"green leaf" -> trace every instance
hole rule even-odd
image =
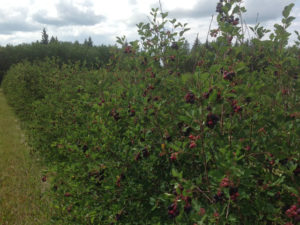
[[[299,193],[298,192],[296,189],[285,184],[283,184],[283,188],[289,192],[291,192],[295,194]]]
[[[285,6],[284,11],[283,9],[282,15],[286,18],[289,16],[291,11],[295,4],[293,3],[292,3],[287,6]]]
[[[176,19],[173,19],[169,21],[170,23],[174,24],[176,21]]]
[[[275,186],[280,184],[285,180],[285,176],[283,176],[281,177],[275,181],[272,185],[273,186]]]
[[[176,169],[172,168],[172,174],[173,176],[178,178],[181,179],[183,174],[182,172],[178,172]]]
[[[168,12],[164,13],[161,13],[162,19],[166,18],[168,16]]]
[[[236,70],[236,72],[239,72],[245,69],[246,67],[247,69],[247,67],[245,63],[242,62],[238,64]]]

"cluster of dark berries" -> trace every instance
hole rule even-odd
[[[191,134],[190,136],[189,134],[189,138],[191,141],[189,145],[189,148],[195,148],[197,146],[196,141],[201,138],[198,134],[198,136],[195,136]]]
[[[131,106],[129,103],[128,108],[128,112],[130,117],[136,116],[135,115],[135,111]]]
[[[229,193],[231,200],[236,201],[239,196],[238,189],[237,187],[230,187],[229,192]]]
[[[172,49],[178,50],[178,48],[179,48],[177,43],[175,42],[173,42],[171,46]]]
[[[149,150],[147,150],[149,149],[145,147],[142,151],[143,156],[144,158],[148,158],[150,154]]]
[[[234,16],[232,15],[228,17],[229,16],[222,15],[220,19],[222,22],[226,22],[233,25],[233,26],[237,26],[235,25],[239,24],[239,18],[234,18]]]
[[[215,30],[211,30],[210,35],[212,37],[217,37],[218,33],[220,30],[218,29],[213,29]]]
[[[208,99],[213,90],[211,87],[208,92],[203,93],[203,97],[206,99]]]
[[[224,200],[225,196],[224,192],[219,191],[218,193],[214,195],[214,199],[215,203],[222,202]]]
[[[176,199],[175,199],[174,203],[171,204],[168,208],[168,213],[171,218],[173,218],[180,214],[179,213],[177,202],[181,200],[185,203],[184,208],[184,212],[189,214],[192,209],[191,201],[192,201],[191,197],[187,196],[184,196],[182,193],[184,189],[180,184],[179,187],[180,193],[177,193],[176,189],[173,190],[173,194],[176,195]]]
[[[103,106],[101,105],[105,103],[105,100],[103,99],[98,103],[99,106]]]
[[[224,71],[223,74],[223,79],[227,80],[232,81],[235,76],[235,72],[231,71],[230,72]]]
[[[114,109],[113,108],[110,114],[117,122],[120,118],[120,116],[118,112]]]
[[[150,155],[150,153],[147,147],[145,147],[142,151],[137,153],[134,158],[135,161],[138,161],[142,159],[142,155],[143,157],[144,158],[148,158]]]
[[[42,182],[46,182],[47,180],[47,176],[45,174],[42,178]]]
[[[233,100],[231,103],[232,108],[234,112],[234,113],[238,113],[242,112],[242,107],[237,104],[238,103],[237,100]]]
[[[167,142],[171,142],[172,140],[172,136],[167,132],[166,131],[163,137]]]
[[[216,11],[218,13],[223,13],[222,6],[223,8],[223,0],[219,0],[221,1],[217,4]]]
[[[191,202],[191,198],[187,196],[188,197],[182,197],[182,199],[185,203],[184,207],[184,211],[185,213],[189,213],[192,209]]]
[[[171,161],[176,161],[177,159],[177,157],[179,153],[177,152],[173,152],[175,153],[172,153],[170,157]]]
[[[85,144],[82,148],[82,149],[84,153],[88,150],[88,146],[86,145]]]
[[[217,102],[221,101],[222,97],[221,95],[221,91],[218,91],[216,99]]]
[[[132,51],[132,47],[130,46],[126,46],[124,50],[124,53],[127,54],[134,52]]]
[[[269,153],[267,153],[267,159],[266,160],[270,166],[273,166],[275,163],[275,158],[273,154]]]
[[[154,86],[150,85],[149,85],[145,91],[143,93],[143,97],[146,97],[147,93],[151,90],[154,90]]]
[[[186,137],[187,136],[192,132],[192,128],[186,124],[182,123],[184,122],[179,122],[177,125],[180,130],[180,132],[182,135]]]
[[[220,187],[229,187],[231,184],[231,182],[228,177],[226,177],[222,179],[220,183]]]
[[[174,218],[179,215],[179,211],[177,203],[172,203],[168,208],[168,215],[171,217],[169,218]]]
[[[128,110],[130,118],[131,117],[135,116],[135,110],[134,109],[129,109],[131,110]]]
[[[285,213],[287,217],[292,218],[294,219],[296,223],[299,222],[300,222],[300,207],[297,207],[297,205],[293,205],[288,209],[287,209]]]
[[[171,55],[170,58],[171,61],[175,61],[175,56],[173,55]]]
[[[236,201],[239,196],[238,189],[238,187],[235,187],[232,181],[227,177],[226,177],[221,180],[220,185],[221,188],[229,188],[229,192],[230,198],[231,200]],[[224,193],[220,191],[219,190],[218,194],[214,197],[216,202],[223,200],[224,196]]]
[[[223,2],[225,1],[221,0],[220,0],[218,4],[217,3],[216,12],[222,15],[221,17],[221,21],[224,22],[230,23],[231,24],[235,26],[236,25],[239,23],[239,18],[234,18],[234,16],[232,15],[228,17],[229,16],[224,15],[223,6]]]
[[[212,115],[211,113],[207,115],[206,126],[212,129],[212,127],[213,129],[219,120],[219,117],[217,115],[213,114]]]
[[[185,95],[185,99],[186,103],[194,104],[194,103],[196,99],[195,95],[191,92],[189,92]]]

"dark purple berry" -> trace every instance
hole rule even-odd
[[[208,99],[210,95],[210,93],[209,92],[205,92],[203,95],[203,98]]]
[[[299,175],[300,173],[300,165],[297,166],[297,167],[293,172],[295,176]]]
[[[223,74],[223,78],[226,80],[232,81],[233,79],[234,76],[235,78],[235,72],[224,72]]]
[[[188,103],[193,104],[195,101],[195,96],[192,92],[188,92],[185,96],[185,101]]]
[[[144,148],[142,151],[144,159],[145,158],[149,157],[150,154],[147,148]]]
[[[184,212],[188,214],[188,212],[189,214],[192,209],[192,207],[190,203],[186,203],[184,207]]]
[[[213,114],[209,114],[208,116],[207,114],[206,126],[210,128],[214,128],[214,127],[217,123],[219,121],[219,117],[217,115]]]
[[[169,218],[174,218],[179,215],[179,211],[177,206],[178,205],[174,203],[172,204],[168,207],[168,215],[171,217]]]
[[[88,150],[88,146],[86,145],[84,145],[83,148],[82,148],[84,153]]]
[[[171,46],[172,49],[178,50],[179,47],[178,46],[176,42],[173,42]]]
[[[117,222],[118,221],[121,219],[121,214],[117,213],[119,214],[116,214],[116,218],[115,216]]]
[[[238,192],[238,188],[236,187],[231,187],[229,190],[229,192],[230,196],[231,196]]]
[[[223,201],[225,195],[224,192],[220,192],[214,195],[214,199],[216,203],[222,201]]]

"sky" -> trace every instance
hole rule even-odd
[[[8,44],[17,45],[17,44],[34,42],[41,39],[42,28],[46,28],[48,35],[56,37],[61,41],[68,41],[73,42],[77,40],[81,43],[90,36],[96,45],[112,45],[116,44],[116,37],[125,35],[128,41],[133,41],[139,39],[136,24],[149,21],[151,8],[155,8],[159,7],[159,0],[0,0],[0,45],[4,46]],[[215,11],[218,0],[161,0],[162,7],[163,11],[169,13],[168,19],[176,18],[180,23],[188,23],[187,27],[192,29],[186,33],[185,37],[189,42],[191,46],[198,34],[201,43],[205,42],[209,28],[210,21],[213,15],[212,29],[217,28],[216,19],[217,14]],[[282,11],[285,6],[291,3],[296,3],[291,15],[296,17],[288,31],[294,33],[294,29],[300,32],[300,0],[243,0],[242,4],[246,6],[247,12],[243,15],[243,19],[248,26],[253,26],[258,22],[266,28],[271,29],[275,23],[280,23],[282,16]],[[296,39],[296,35],[291,35],[291,42]],[[251,36],[251,32],[246,32],[246,37]]]

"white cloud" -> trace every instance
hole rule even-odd
[[[49,35],[57,36],[59,40],[69,41],[73,41],[77,40],[82,41],[90,35],[96,44],[115,44],[116,36],[120,36],[127,35],[129,42],[138,38],[136,24],[142,21],[147,22],[147,17],[152,7],[159,7],[159,0],[50,0],[9,0],[0,0],[1,7],[0,12],[0,44],[5,45],[9,43],[16,44],[24,42],[33,42],[41,38],[42,27],[46,27]],[[209,26],[210,20],[212,14],[216,15],[215,11],[218,0],[161,0],[163,10],[169,12],[169,18],[176,18],[181,22],[187,22],[191,30],[185,34],[191,45],[199,32],[200,41],[205,42]],[[291,2],[296,2],[296,8],[292,10],[296,19],[291,27],[290,31],[296,30],[300,31],[300,1],[292,0],[244,0],[248,12],[244,16],[247,23],[254,24],[258,13],[261,24],[273,29],[273,24],[281,18],[281,12],[284,6]],[[214,20],[212,28],[216,27]],[[295,34],[291,37],[295,38]]]

